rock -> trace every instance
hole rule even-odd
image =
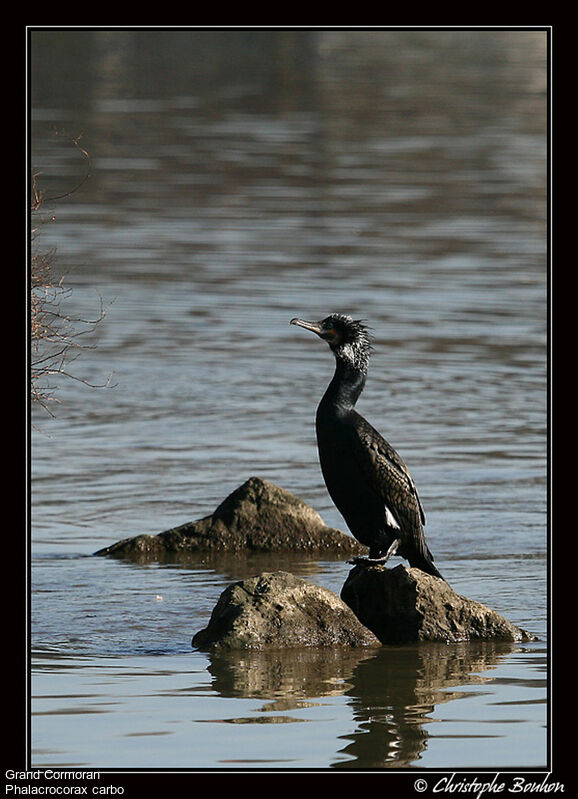
[[[536,640],[535,636],[515,626],[487,606],[459,595],[443,580],[431,576],[416,568],[410,568],[400,564],[391,570],[382,566],[355,566],[350,572],[341,592],[341,598],[354,612],[360,621],[373,632],[383,644],[399,644],[418,641],[436,641],[455,642],[479,639],[498,639],[510,641]]]
[[[223,501],[212,514],[194,522],[189,522],[156,535],[142,535],[120,541],[95,553],[101,555],[155,559],[162,559],[168,555],[182,557],[196,552],[237,551],[274,551],[281,550],[304,551],[340,551],[346,556],[367,551],[354,538],[338,530],[328,527],[314,509],[289,492],[258,477],[251,477]]]
[[[208,626],[194,636],[192,643],[196,648],[217,650],[312,647],[343,646],[379,646],[379,641],[367,628],[362,625],[351,610],[335,593],[286,572],[279,571],[259,575],[230,585],[222,593],[212,613]]]

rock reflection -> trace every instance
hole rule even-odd
[[[199,570],[214,571],[227,580],[239,580],[248,578],[264,572],[286,571],[305,578],[321,574],[324,570],[324,563],[337,561],[341,562],[344,558],[343,553],[296,553],[289,550],[269,553],[265,552],[211,552],[191,554],[191,553],[180,554],[176,552],[150,557],[145,553],[134,554],[129,557],[116,559],[126,563],[140,566],[157,565],[168,568],[181,568],[185,570]]]
[[[338,758],[331,766],[336,769],[408,768],[415,765],[426,748],[429,736],[427,725],[432,722],[430,715],[436,706],[461,696],[460,685],[485,684],[492,677],[481,673],[492,669],[517,647],[514,643],[485,641],[449,645],[432,643],[400,647],[383,647],[378,650],[311,649],[221,653],[211,656],[209,670],[213,678],[213,688],[223,697],[263,698],[262,712],[285,713],[322,704],[324,697],[341,696],[348,698],[356,726],[355,731],[341,738],[349,742],[335,754]],[[298,721],[304,719],[288,716],[275,716],[271,720]]]
[[[337,648],[312,648],[257,651],[228,652],[211,655],[208,669],[213,677],[213,688],[223,697],[262,698],[267,700],[266,710],[292,710],[303,707],[303,700],[345,694],[352,685],[349,681],[359,663],[373,656],[375,650],[368,651],[363,648],[350,649]]]

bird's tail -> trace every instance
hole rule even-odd
[[[433,557],[429,557],[420,554],[408,559],[411,567],[416,567],[428,574],[441,579],[445,581],[445,579],[437,569],[433,562]]]

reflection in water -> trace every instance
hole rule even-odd
[[[222,576],[224,582],[231,580],[243,580],[265,572],[286,571],[305,578],[320,574],[326,568],[322,563],[342,564],[345,575],[349,569],[342,553],[323,552],[323,562],[318,553],[305,553],[283,550],[276,552],[245,551],[233,552],[210,551],[202,552],[176,552],[158,553],[136,552],[124,557],[112,558],[116,561],[142,566],[158,564],[169,569],[175,569],[212,571]]]
[[[330,696],[343,695],[349,697],[357,730],[341,737],[352,741],[337,753],[348,757],[333,763],[333,768],[370,768],[409,767],[417,761],[427,745],[429,716],[436,705],[459,697],[459,685],[485,682],[490,679],[477,673],[492,669],[507,655],[513,652],[516,645],[505,642],[470,642],[452,645],[430,643],[404,647],[384,647],[377,650],[307,649],[289,653],[282,651],[226,652],[210,656],[209,671],[213,678],[213,687],[221,697],[263,698],[267,700],[261,711],[276,714],[262,719],[263,723],[276,723],[301,720],[277,714],[315,705],[315,701]],[[230,723],[256,723],[255,718],[220,719]]]
[[[213,687],[223,697],[254,697],[271,699],[276,696],[286,710],[297,705],[298,700],[308,697],[317,697],[342,694],[345,689],[344,681],[348,680],[357,664],[362,660],[372,657],[372,652],[363,648],[349,649],[335,648],[306,648],[299,650],[275,650],[231,652],[211,654],[208,670],[213,676]]]

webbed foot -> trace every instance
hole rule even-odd
[[[395,539],[390,546],[384,556],[372,557],[371,552],[369,556],[363,556],[355,557],[347,561],[348,564],[357,565],[364,565],[368,566],[385,564],[391,556],[395,554],[401,542],[400,539]]]

